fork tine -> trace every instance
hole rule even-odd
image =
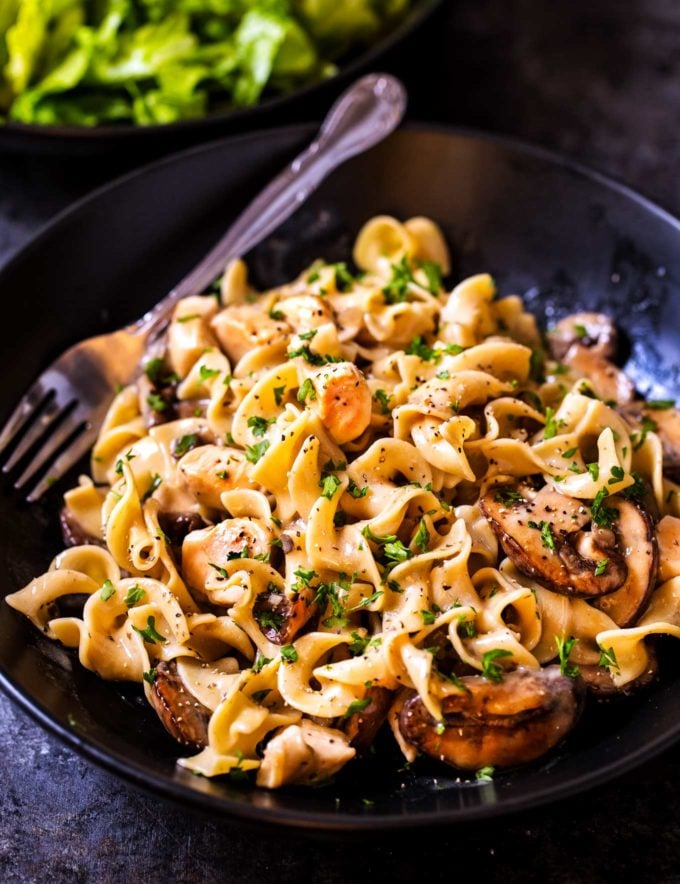
[[[65,417],[68,410],[74,403],[69,403],[65,406],[56,398],[52,398],[21,439],[1,470],[6,473],[11,471],[30,449],[44,434],[48,433]]]
[[[59,425],[55,431],[49,434],[42,445],[14,483],[15,488],[20,489],[49,465],[59,450],[84,423],[84,417],[78,409],[70,413]]]
[[[18,431],[35,412],[39,405],[45,398],[49,392],[39,379],[22,398],[2,430],[0,434],[0,455],[4,451],[9,442],[13,439]]]
[[[90,449],[96,435],[96,430],[89,428],[77,435],[52,465],[48,474],[44,476],[30,493],[26,496],[26,500],[31,503],[35,502],[59,479]]]

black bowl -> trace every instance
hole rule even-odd
[[[658,399],[680,395],[677,355],[680,344],[680,222],[620,185],[538,150],[502,140],[427,128],[410,128],[341,168],[282,229],[248,257],[261,285],[289,279],[315,257],[347,258],[353,236],[368,217],[383,211],[401,217],[424,213],[440,222],[452,247],[455,277],[488,269],[496,278],[502,293],[519,292],[544,321],[581,308],[603,309],[612,314],[628,336],[628,370],[643,391]],[[215,814],[320,829],[355,831],[471,820],[535,806],[591,787],[653,756],[680,736],[680,670],[675,643],[663,648],[663,680],[630,700],[589,706],[579,726],[558,749],[533,765],[499,774],[487,785],[456,778],[455,772],[422,761],[407,771],[388,739],[368,761],[350,765],[331,787],[315,790],[287,789],[272,793],[224,780],[197,779],[174,766],[179,752],[134,686],[123,689],[84,670],[72,654],[47,641],[10,607],[0,604],[0,683],[21,706],[82,754],[141,786]],[[13,324],[4,339],[5,369],[0,395],[0,423],[38,372],[67,345],[88,334],[122,325],[151,305],[203,254],[250,196],[310,139],[311,128],[294,127],[217,142],[167,159],[104,188],[59,217],[0,272],[0,292]],[[19,505],[7,485],[0,499],[0,541],[4,577],[3,594],[19,588],[44,569],[61,546],[55,515],[66,480],[40,506]]]
[[[443,0],[414,0],[408,12],[391,30],[363,49],[356,50],[338,62],[338,71],[331,78],[297,88],[291,93],[267,96],[253,106],[211,113],[203,118],[162,125],[138,126],[127,124],[91,127],[75,126],[43,126],[10,122],[0,125],[0,148],[36,152],[54,152],[58,154],[80,154],[107,153],[133,150],[147,159],[211,138],[248,131],[267,125],[287,124],[299,119],[310,120],[324,112],[332,97],[353,78],[366,71],[418,29],[441,4]]]

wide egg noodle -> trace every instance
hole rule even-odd
[[[115,395],[92,453],[91,474],[65,495],[66,515],[89,542],[60,553],[45,572],[6,600],[48,637],[78,651],[81,664],[107,679],[137,681],[153,701],[156,666],[171,662],[185,687],[209,717],[207,747],[179,764],[205,776],[254,770],[258,785],[315,784],[334,774],[356,755],[346,729],[373,689],[388,694],[387,723],[407,760],[418,754],[398,728],[399,711],[415,691],[434,720],[441,719],[443,700],[463,690],[456,679],[441,672],[436,651],[443,647],[467,673],[485,674],[489,652],[502,651],[501,669],[539,668],[557,660],[559,642],[573,636],[572,664],[598,667],[606,654],[613,683],[624,688],[650,667],[649,639],[660,634],[680,637],[680,576],[668,566],[637,622],[623,630],[587,599],[568,597],[519,572],[505,555],[478,501],[490,488],[515,480],[542,481],[559,493],[588,503],[647,482],[660,515],[680,516],[680,486],[664,473],[662,440],[650,424],[642,435],[614,405],[592,397],[587,382],[550,360],[541,379],[533,362],[542,345],[536,322],[517,296],[498,297],[494,279],[481,272],[445,289],[451,260],[437,223],[421,216],[401,221],[385,215],[371,219],[358,234],[353,253],[359,275],[346,265],[316,261],[295,279],[257,295],[241,259],[228,264],[216,295],[186,297],[175,306],[166,334],[148,355],[161,358],[172,408],[148,418],[149,373]],[[166,536],[166,525],[184,525],[184,535]]]

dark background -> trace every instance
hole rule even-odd
[[[133,882],[370,881],[438,881],[473,875],[480,881],[543,882],[680,881],[680,761],[675,748],[620,779],[583,796],[542,809],[474,825],[376,835],[359,842],[209,820],[140,793],[74,755],[0,695],[0,881]],[[680,7],[676,0],[605,0],[552,3],[541,0],[444,0],[443,8],[422,30],[381,62],[380,67],[397,73],[410,88],[410,118],[471,127],[515,136],[561,152],[620,179],[676,214],[680,213]],[[92,159],[10,150],[0,154],[0,265],[45,222],[71,201],[122,172],[152,158],[152,151],[175,149],[180,143],[169,139],[151,149],[121,150]],[[267,123],[320,118],[328,98],[287,110],[285,120],[267,119]]]

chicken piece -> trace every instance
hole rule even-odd
[[[272,789],[291,784],[302,784],[313,785],[324,781],[335,775],[357,753],[349,744],[346,736],[341,731],[321,726],[309,720],[302,720],[299,724],[287,726],[272,738],[266,746],[263,759],[257,775],[256,785]]]
[[[341,445],[359,437],[370,424],[372,409],[372,399],[371,392],[362,372],[351,362],[330,363],[318,369],[310,375],[315,390],[319,416],[336,443]]]
[[[241,450],[210,445],[200,445],[184,454],[178,462],[178,468],[192,494],[199,503],[211,508],[222,508],[220,497],[222,493],[237,487],[252,487],[246,475],[244,454]]]
[[[192,532],[186,536],[182,545],[182,571],[187,583],[198,591],[203,591],[207,580],[216,576],[216,569],[212,566],[223,567],[230,559],[244,557],[251,558],[257,555],[265,555],[269,552],[272,535],[259,521],[246,518],[229,518],[212,527]]]
[[[208,742],[208,728],[211,712],[190,692],[178,673],[176,661],[160,662],[155,666],[155,677],[148,694],[150,702],[167,731],[181,744],[196,750],[204,748]]]
[[[255,305],[242,304],[230,306],[219,313],[212,320],[211,325],[224,351],[232,362],[236,363],[254,348],[278,343],[285,344],[291,332],[288,322],[273,319]]]
[[[173,319],[168,328],[168,353],[171,366],[180,378],[184,378],[205,350],[216,346],[216,340],[208,324],[217,308],[214,298],[195,296],[181,300],[174,310]]]
[[[282,313],[286,321],[295,332],[305,332],[319,327],[334,320],[333,313],[328,303],[320,297],[312,295],[291,296],[277,302],[274,309],[278,313]]]
[[[658,579],[662,583],[676,576],[680,576],[680,518],[669,516],[664,516],[656,527],[656,532],[659,554],[659,568]]]
[[[432,757],[461,769],[476,770],[486,766],[508,767],[532,761],[553,748],[576,724],[582,707],[583,685],[580,681],[561,675],[559,667],[551,666],[543,669],[520,669],[507,673],[498,684],[479,676],[466,676],[460,680],[466,691],[445,698],[442,703],[443,722],[437,723],[416,693],[403,705],[399,718],[399,728],[405,740]]]

